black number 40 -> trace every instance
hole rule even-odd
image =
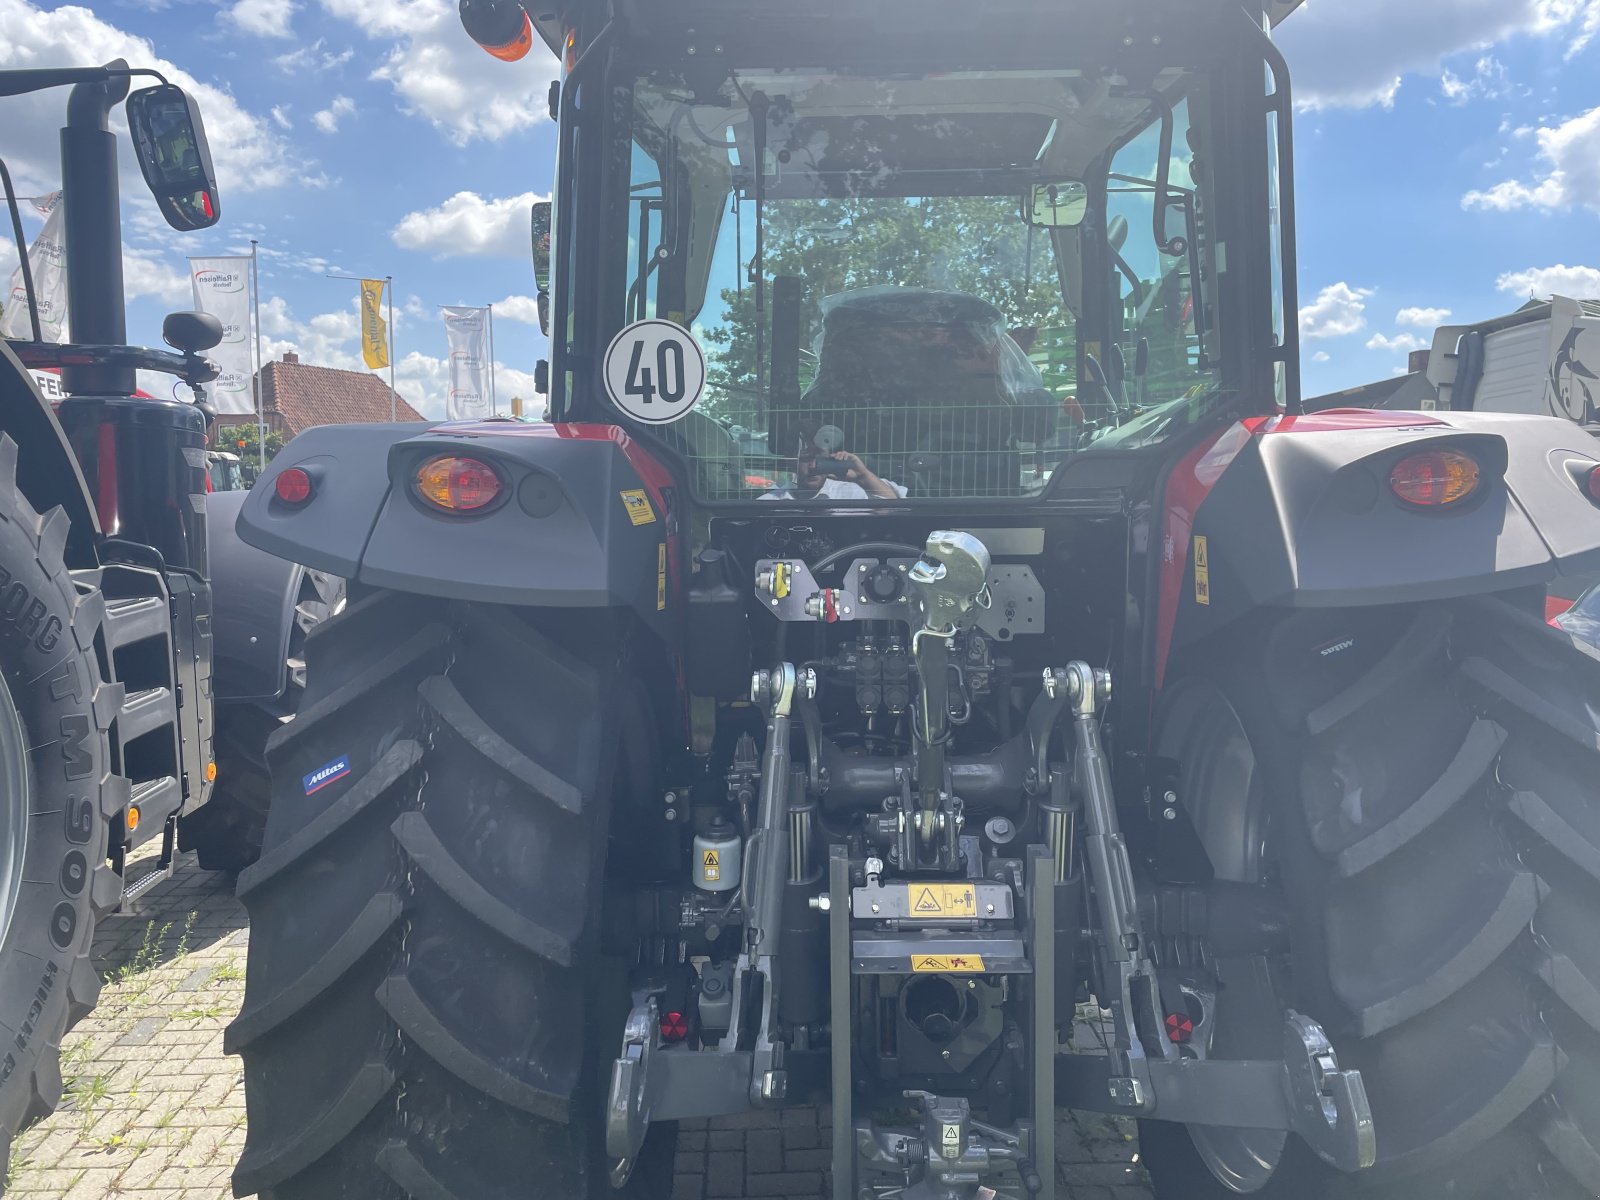
[[[684,353],[681,344],[667,339],[658,344],[654,369],[643,364],[645,341],[635,340],[625,386],[626,395],[639,397],[644,404],[651,404],[658,397],[667,404],[682,402],[686,392]]]

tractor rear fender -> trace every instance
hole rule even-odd
[[[249,493],[241,490],[208,495],[209,556],[213,601],[214,695],[219,702],[246,701],[266,703],[279,699],[286,687],[290,635],[305,567],[259,550],[241,539],[235,523]]]
[[[9,434],[18,444],[17,482],[33,507],[42,513],[61,505],[70,520],[68,558],[71,567],[88,567],[94,564],[94,546],[100,534],[100,525],[82,471],[53,412],[28,370],[5,343],[0,339],[0,434]]]
[[[677,586],[675,516],[670,510],[672,477],[619,428],[599,425],[537,425],[494,421],[420,429],[416,424],[321,427],[306,431],[281,451],[249,495],[237,521],[242,540],[271,554],[375,587],[440,597],[536,607],[606,607],[632,609],[660,631]],[[414,485],[418,468],[438,456],[470,456],[492,465],[502,484],[497,498],[478,513],[444,513],[420,498]],[[276,480],[290,468],[302,468],[312,477],[312,497],[294,506],[277,497]]]
[[[1163,583],[1165,609],[1176,616],[1175,645],[1191,641],[1260,606],[1360,606],[1421,601],[1547,585],[1553,578],[1600,570],[1600,509],[1581,491],[1582,470],[1600,465],[1600,447],[1571,423],[1552,418],[1482,413],[1405,413],[1335,410],[1299,417],[1258,418],[1240,423],[1181,463],[1168,485],[1165,557],[1170,571]],[[1391,469],[1409,455],[1435,448],[1464,450],[1478,460],[1482,478],[1475,494],[1454,506],[1420,509],[1397,498],[1390,486]]]

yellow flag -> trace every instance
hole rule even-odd
[[[365,363],[371,369],[386,367],[389,363],[386,324],[380,314],[382,297],[385,281],[364,279],[360,281],[362,346]]]

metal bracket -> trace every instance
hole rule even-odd
[[[659,1046],[659,1013],[656,998],[650,997],[631,1011],[625,1025],[622,1052],[613,1064],[606,1114],[606,1152],[614,1162],[611,1173],[614,1186],[621,1186],[631,1173],[633,1163],[643,1146],[651,1118],[649,1076],[652,1059]]]
[[[1376,1140],[1372,1113],[1359,1070],[1342,1070],[1323,1028],[1310,1018],[1292,1011],[1287,1014],[1284,1029],[1285,1089],[1290,1106],[1292,1128],[1329,1164],[1347,1172],[1371,1167],[1376,1159]]]
[[[1299,1134],[1320,1157],[1339,1170],[1351,1172],[1371,1167],[1376,1157],[1374,1122],[1359,1070],[1342,1070],[1322,1027],[1310,1018],[1292,1011],[1286,1014],[1283,1031],[1284,1060],[1178,1059],[1147,1061],[1144,1074],[1149,1089],[1129,1087],[1138,1081],[1115,1077],[1111,1060],[1096,1054],[1058,1056],[1056,1071],[1061,1102],[1066,1106],[1108,1112],[1125,1111],[1136,1097],[1144,1103],[1146,1116],[1181,1124],[1291,1131]]]

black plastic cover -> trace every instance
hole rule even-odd
[[[641,470],[659,482],[665,475],[623,431],[608,426],[523,424],[493,421],[422,429],[415,424],[325,427],[306,431],[280,453],[249,495],[238,521],[239,536],[253,546],[311,567],[381,587],[443,597],[545,607],[631,607],[653,619],[668,607],[666,538],[669,520],[660,490],[645,482]],[[428,458],[464,454],[490,463],[501,477],[503,500],[476,514],[446,514],[428,505],[412,491],[416,471]],[[275,478],[288,467],[303,467],[314,477],[314,497],[296,508],[275,496]]]
[[[1361,418],[1333,412],[1309,418],[1274,419],[1246,439],[1198,511],[1193,533],[1207,539],[1207,581],[1197,590],[1192,547],[1180,605],[1177,641],[1190,641],[1259,606],[1332,607],[1414,602],[1543,585],[1560,576],[1600,571],[1600,513],[1580,494],[1569,463],[1600,460],[1593,441],[1570,423],[1551,418],[1473,413],[1417,413],[1415,425],[1402,425],[1408,414],[1376,414],[1396,423],[1361,427]],[[1482,465],[1482,481],[1475,497],[1444,510],[1410,508],[1391,493],[1388,473],[1399,459],[1422,449],[1447,447],[1469,451]]]

